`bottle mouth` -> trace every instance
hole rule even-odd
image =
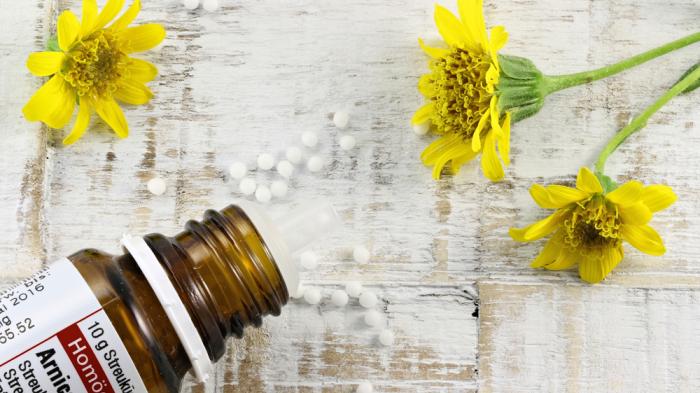
[[[334,207],[328,202],[309,203],[277,219],[270,219],[260,206],[247,201],[236,201],[235,204],[242,208],[260,234],[271,254],[281,274],[288,292],[292,297],[297,296],[299,285],[299,268],[292,257],[311,244],[332,232],[342,224]]]

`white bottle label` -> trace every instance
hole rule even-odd
[[[99,302],[79,272],[68,259],[63,259],[18,284],[0,295],[0,393],[75,393],[79,392],[96,393],[142,393],[147,391],[139,374],[123,343]]]

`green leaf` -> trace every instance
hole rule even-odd
[[[517,122],[534,115],[542,108],[544,104],[544,100],[539,100],[530,104],[516,107],[507,111],[511,113],[511,122],[513,123]]]
[[[700,79],[696,79],[690,86],[683,90],[681,94],[686,94],[691,92],[699,87],[700,87]],[[680,82],[682,80],[687,76],[694,71],[699,67],[700,67],[700,63],[697,63],[694,65],[683,74],[676,83]]]
[[[544,90],[542,85],[543,77],[533,62],[528,59],[521,57],[505,55],[499,55],[500,73],[500,77],[496,89],[496,93],[498,96],[498,109],[502,112],[506,111],[511,113],[511,121],[516,122],[536,114],[540,110],[544,104]]]
[[[501,68],[501,72],[514,79],[533,79],[541,76],[542,74],[532,61],[526,58],[522,57],[506,55],[498,55],[499,63]]]
[[[501,89],[499,85],[498,96],[498,107],[500,111],[504,111],[523,106],[529,105],[541,100],[543,100],[543,98],[537,89],[530,87],[522,87]]]
[[[61,50],[59,46],[58,41],[56,36],[51,36],[47,41],[46,48],[49,52],[50,51],[60,52]]]

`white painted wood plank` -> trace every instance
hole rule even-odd
[[[481,392],[693,392],[700,389],[700,361],[697,356],[700,346],[697,339],[700,329],[697,323],[700,313],[697,306],[700,294],[696,290],[628,288],[608,285],[586,286],[582,285],[508,284],[482,281],[479,285],[480,300],[479,383]]]
[[[29,53],[40,49],[50,25],[47,9],[48,4],[32,1],[12,2],[1,0],[0,7],[4,11],[0,13],[0,86],[0,122],[2,129],[4,151],[0,158],[0,200],[2,204],[0,211],[0,265],[3,271],[1,280],[10,281],[27,276],[40,267],[45,255],[43,240],[44,230],[42,219],[45,163],[45,129],[37,123],[29,124],[24,120],[21,110],[34,91],[41,86],[42,81],[30,75],[25,66],[26,58]]]

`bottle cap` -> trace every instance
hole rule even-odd
[[[250,219],[269,249],[271,254],[281,273],[289,294],[293,297],[297,295],[299,284],[299,277],[298,268],[292,257],[313,242],[335,230],[341,223],[336,211],[330,203],[325,202],[309,204],[304,206],[276,219],[270,219],[264,211],[256,205],[247,201],[234,202],[243,209]]]
[[[168,275],[153,252],[142,237],[135,237],[125,234],[121,241],[122,246],[126,249],[138,265],[164,309],[191,362],[193,373],[199,382],[205,382],[209,377],[212,364],[203,341],[192,319]]]

